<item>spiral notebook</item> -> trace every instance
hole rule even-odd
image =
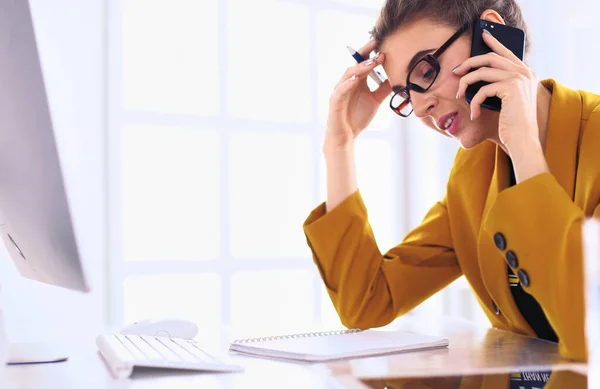
[[[362,330],[351,329],[337,331],[308,333],[271,337],[234,340],[230,345],[230,350],[245,354],[281,359],[285,359],[312,362],[320,362],[341,359],[376,356],[401,352],[447,347],[449,343],[447,338],[402,331]]]

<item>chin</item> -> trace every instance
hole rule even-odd
[[[459,142],[460,147],[466,150],[471,149],[484,142],[486,139],[480,138],[482,137],[476,136],[479,134],[473,134],[468,132],[468,133],[459,134],[459,136],[455,138]]]

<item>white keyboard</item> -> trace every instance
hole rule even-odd
[[[115,378],[127,378],[132,374],[134,367],[143,367],[177,369],[222,372],[237,372],[242,371],[241,367],[232,363],[224,356],[217,358],[201,349],[195,341],[186,339],[151,336],[127,335],[117,333],[100,335],[95,339],[99,350]]]

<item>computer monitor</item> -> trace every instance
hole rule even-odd
[[[81,261],[58,151],[36,41],[29,0],[0,0],[0,222],[0,235],[21,276],[48,284],[83,292],[90,290]],[[11,345],[8,362],[45,362],[63,360],[64,358],[43,347]],[[15,298],[9,291],[3,290],[4,298]],[[0,334],[0,347],[7,347],[2,345],[2,334]],[[0,322],[0,331],[4,328]]]

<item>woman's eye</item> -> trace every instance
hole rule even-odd
[[[428,71],[427,70],[423,76],[423,78],[426,80],[432,80],[430,79],[434,76],[434,72],[433,69],[430,68]]]

